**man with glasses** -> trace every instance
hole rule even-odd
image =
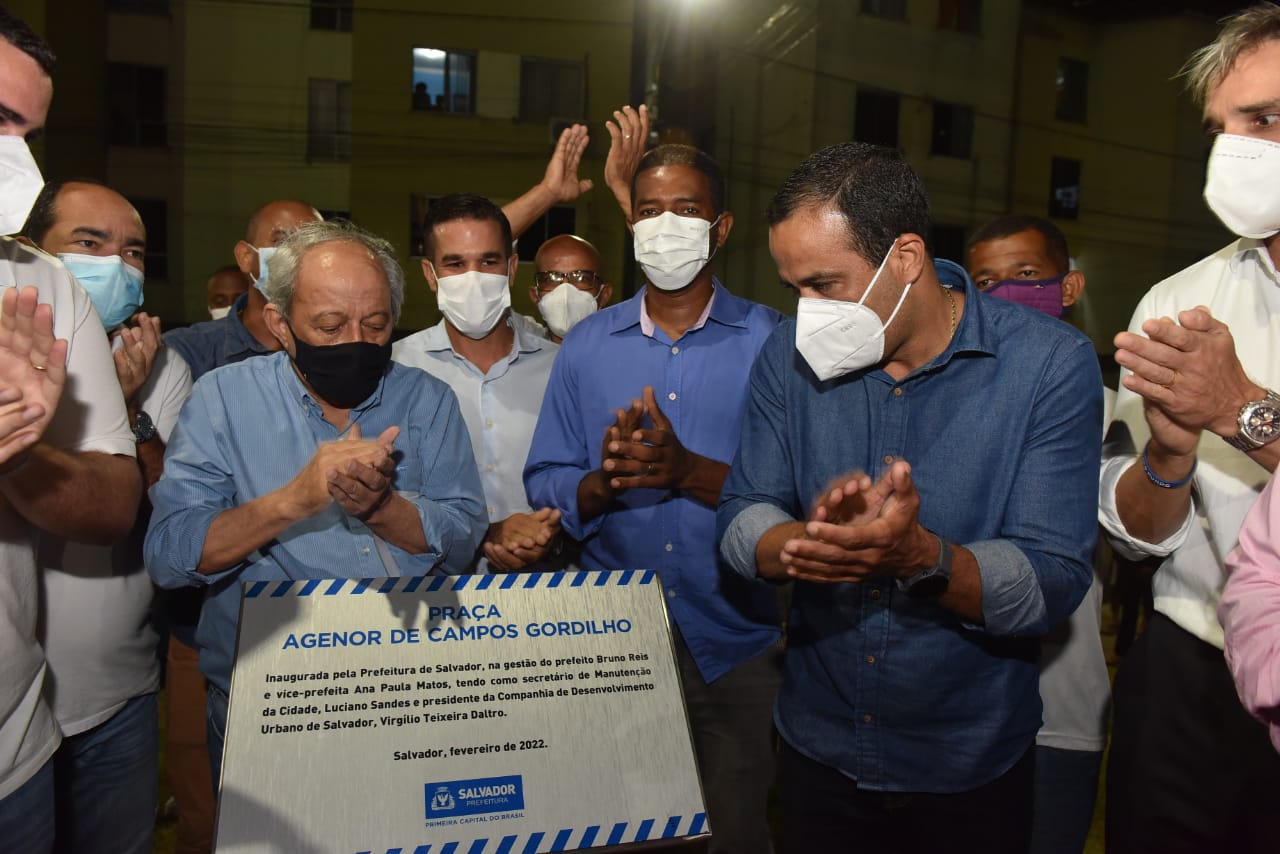
[[[438,324],[402,339],[393,346],[393,360],[422,369],[448,384],[456,394],[466,422],[485,495],[489,528],[472,568],[483,571],[547,570],[559,550],[560,512],[549,508],[534,509],[527,500],[521,477],[542,399],[559,346],[529,331],[511,314],[510,283],[517,269],[510,223],[502,209],[484,197],[457,193],[434,202],[424,221],[426,255],[421,269],[444,317]]]
[[[599,253],[591,243],[575,235],[555,236],[542,244],[535,257],[535,286],[530,288],[530,298],[537,307],[548,327],[551,341],[558,345],[571,328],[586,317],[608,304],[612,296],[612,286],[601,274],[602,261]]]

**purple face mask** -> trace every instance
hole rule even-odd
[[[1062,301],[1062,284],[1064,276],[1040,280],[1007,280],[999,282],[984,291],[987,295],[1024,305],[1058,319],[1062,318],[1065,310]]]

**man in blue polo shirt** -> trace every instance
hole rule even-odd
[[[777,328],[752,368],[742,439],[718,507],[722,554],[743,577],[794,582],[786,662],[775,717],[782,743],[778,764],[783,852],[857,850],[871,852],[1023,852],[1029,848],[1034,740],[1041,723],[1036,638],[1071,614],[1090,585],[1103,389],[1090,340],[1062,322],[977,293],[964,275],[960,289],[943,284],[925,242],[931,217],[923,184],[897,151],[851,142],[813,155],[785,181],[769,208],[770,246],[781,280],[801,294],[796,318]]]
[[[674,624],[673,631],[707,802],[713,852],[768,852],[767,799],[773,768],[770,711],[778,680],[779,613],[773,588],[723,571],[714,546],[715,506],[736,445],[746,394],[747,368],[780,318],[776,311],[733,296],[713,276],[707,261],[728,239],[734,218],[724,208],[724,183],[718,166],[707,154],[687,146],[663,145],[643,156],[632,182],[635,253],[648,283],[636,297],[583,319],[565,339],[551,373],[525,471],[525,484],[532,506],[559,508],[563,530],[582,543],[581,564],[588,569],[652,568],[660,572]]]

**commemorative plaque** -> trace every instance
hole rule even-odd
[[[296,852],[321,854],[533,854],[701,836],[708,830],[660,582],[653,571],[624,571],[248,583],[244,587],[219,799],[217,852]]]

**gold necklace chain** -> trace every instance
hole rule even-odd
[[[944,292],[949,300],[950,310],[950,320],[949,339],[954,336],[957,326],[957,311],[952,289],[944,286]]]

